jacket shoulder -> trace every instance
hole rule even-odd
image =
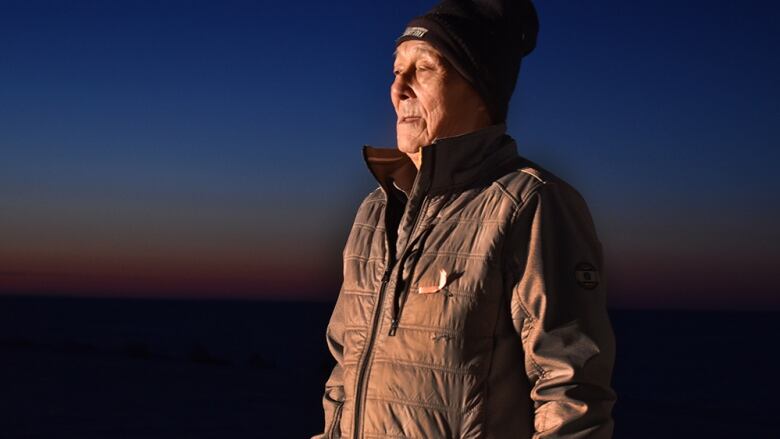
[[[540,165],[524,157],[519,156],[514,168],[497,180],[497,182],[503,189],[507,196],[511,197],[517,206],[523,205],[532,194],[552,190],[585,202],[583,198],[577,189],[576,189],[564,179]]]
[[[386,200],[384,193],[380,186],[365,195],[360,203],[356,211],[354,221],[355,223],[370,224],[374,224],[378,223]]]
[[[377,207],[381,207],[386,201],[384,191],[378,186],[367,194],[360,203],[358,208],[358,212],[368,210],[372,210]]]

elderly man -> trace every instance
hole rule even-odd
[[[363,147],[366,163],[380,185],[361,202],[343,253],[344,280],[327,329],[326,341],[337,363],[324,387],[324,431],[314,438],[609,438],[614,430],[611,409],[617,397],[610,385],[614,356],[614,337],[607,313],[601,247],[586,203],[575,189],[548,171],[518,155],[515,142],[506,134],[505,117],[522,58],[534,49],[538,25],[535,9],[529,1],[443,1],[428,13],[411,21],[397,42],[391,97],[397,116],[397,149]]]

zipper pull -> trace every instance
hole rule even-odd
[[[383,274],[382,281],[382,291],[386,287],[390,279],[392,268],[388,267]],[[393,311],[393,325],[397,327],[397,321],[395,315],[395,308]],[[395,331],[391,326],[391,331],[390,335],[394,335]]]
[[[390,336],[394,336],[396,332],[398,325],[398,319],[393,317],[388,335]]]

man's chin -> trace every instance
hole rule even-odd
[[[419,152],[420,148],[429,144],[425,142],[425,139],[420,138],[424,136],[414,135],[407,136],[401,135],[397,137],[397,148],[404,153],[411,154]]]
[[[397,149],[402,152],[408,154],[413,154],[419,152],[421,145],[416,142],[407,142],[399,141],[398,144]]]

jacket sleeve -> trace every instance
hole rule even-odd
[[[342,295],[340,291],[326,330],[326,342],[329,350],[336,362],[326,383],[322,401],[324,412],[324,431],[315,435],[310,439],[334,439],[340,437],[339,422],[345,395],[343,384],[343,348],[344,327],[342,307]]]
[[[531,385],[530,396],[534,403],[534,439],[611,438],[614,426],[611,411],[617,397],[610,384],[615,352],[614,336],[607,312],[602,247],[596,233],[588,207],[578,192],[562,180],[542,183],[531,191],[515,211],[509,234],[510,287],[511,291],[510,305],[514,328],[520,335],[524,353],[524,371]]]

